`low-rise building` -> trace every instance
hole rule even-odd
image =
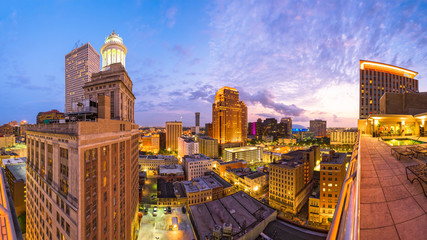
[[[319,216],[320,210],[319,208],[320,204],[320,189],[318,186],[312,193],[312,194],[309,198],[308,213],[308,217],[309,215],[308,221],[312,223],[320,223],[320,214]]]
[[[177,182],[173,183],[161,178],[157,178],[157,204],[159,207],[166,206],[177,207],[181,206],[185,206],[187,202],[187,199],[186,194],[181,184],[182,183]]]
[[[243,160],[233,160],[235,161],[226,162],[214,161],[213,168],[214,171],[222,177],[225,177],[225,173],[227,169],[243,168],[247,167],[247,162]]]
[[[261,203],[242,191],[241,191],[217,200],[190,206],[189,209],[189,216],[195,235],[196,239],[203,239],[207,240],[218,239],[256,239],[262,232],[269,223],[275,220],[277,216],[277,212],[273,209]]]
[[[205,175],[206,172],[208,172],[212,171],[213,164],[213,160],[210,158],[202,154],[195,154],[191,155],[187,155],[183,157],[182,161],[187,179],[188,180]]]
[[[5,136],[0,136],[0,148],[4,148],[13,147],[11,146],[15,145],[15,135],[3,135]]]
[[[158,169],[160,165],[164,165],[179,164],[179,161],[175,156],[171,155],[140,155],[139,158],[139,164],[141,167],[141,171],[145,171],[150,174],[156,174],[158,173]]]
[[[263,154],[262,161],[266,163],[269,163],[283,159],[282,158],[283,153],[282,155],[282,153],[274,152],[266,151],[268,152],[263,152]]]
[[[246,192],[251,194],[256,194],[260,191],[268,187],[268,181],[267,174],[260,172],[255,172],[248,168],[235,168],[226,170],[225,177],[226,180],[235,185]]]
[[[178,164],[173,164],[171,165],[160,165],[159,167],[158,178],[160,178],[164,179],[169,182],[181,181],[185,180],[185,176],[184,171],[182,165]]]
[[[261,147],[251,146],[244,146],[246,147],[225,148],[223,152],[223,157],[224,161],[233,161],[237,159],[246,160],[244,161],[251,162],[260,162],[262,157],[262,149]]]
[[[339,130],[337,130],[330,133],[330,144],[333,145],[354,145],[356,138],[357,132],[355,131]]]

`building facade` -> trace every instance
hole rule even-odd
[[[199,143],[195,141],[195,139],[190,137],[182,136],[178,138],[178,156],[181,158],[186,155],[198,154],[199,152]]]
[[[78,101],[83,100],[84,96],[84,92],[83,87],[85,83],[89,82],[93,73],[99,72],[100,68],[100,56],[96,50],[88,43],[87,43],[73,50],[65,56],[65,113],[69,113],[72,112],[72,103]]]
[[[166,122],[166,149],[170,151],[177,151],[178,149],[178,138],[182,136],[182,122],[174,121],[170,121]]]
[[[331,223],[335,210],[342,187],[346,172],[346,153],[336,153],[331,150],[330,154],[323,154],[322,159],[320,163],[320,197],[319,201],[320,215],[319,220],[321,224],[328,225]]]
[[[185,179],[185,174],[182,165],[178,164],[174,164],[170,165],[160,165],[159,168],[158,178],[161,178],[169,182],[173,182],[186,180]]]
[[[186,174],[187,180],[190,180],[197,177],[201,177],[205,175],[206,172],[209,172],[213,170],[213,160],[210,158],[202,154],[195,154],[193,155],[187,155],[182,158],[182,161],[184,168]]]
[[[27,132],[28,157],[27,166],[27,233],[28,239],[48,239],[54,236],[60,239],[92,239],[96,238],[119,239],[131,239],[138,226],[137,210],[138,209],[138,127],[130,122],[105,119],[98,119],[98,122],[73,122],[61,124],[53,124],[29,126]]]
[[[65,119],[65,114],[56,110],[50,110],[52,111],[43,112],[39,112],[37,116],[37,124],[48,123],[48,122],[53,120],[54,121],[58,121],[61,119]]]
[[[199,144],[199,153],[206,155],[208,157],[213,158],[217,158],[219,157],[218,150],[218,140],[207,136],[199,136],[201,137],[197,137],[196,139]]]
[[[317,137],[326,137],[326,121],[320,120],[321,119],[317,119],[313,120],[310,120],[310,132],[313,132],[316,138]]]
[[[121,63],[122,66],[125,67],[126,61],[127,48],[126,47],[123,43],[123,39],[117,34],[116,34],[114,30],[113,31],[106,39],[102,47],[101,46],[102,64],[102,70],[108,69],[107,68],[111,65],[117,63]]]
[[[22,214],[26,212],[26,163],[16,163],[14,164],[5,164],[5,172],[8,184],[17,216],[21,216]]]
[[[246,142],[247,134],[247,108],[244,102],[239,100],[239,93],[236,89],[228,87],[222,87],[216,94],[215,98],[215,102],[213,105],[212,113],[213,138],[217,139],[219,144],[232,143],[241,143],[243,146]]]
[[[330,133],[330,144],[333,145],[352,145],[355,143],[356,137],[357,132],[353,131],[350,131],[338,130]]]
[[[387,64],[372,61],[360,60],[360,86],[359,119],[365,119],[372,114],[380,114],[380,99],[384,93],[418,93],[418,81],[414,77],[419,73],[407,69]]]
[[[231,148],[225,148],[223,152],[223,157],[224,161],[233,161],[237,159],[242,160],[249,162],[260,162],[262,158],[263,152],[262,147],[246,146],[245,147]]]
[[[159,169],[159,166],[164,165],[168,165],[179,164],[179,161],[175,156],[171,155],[144,155],[139,157],[139,163],[141,170],[141,171],[145,171],[148,173],[157,174]]]

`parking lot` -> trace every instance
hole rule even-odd
[[[171,214],[164,214],[164,207],[157,209],[157,216],[153,216],[153,208],[149,208],[147,215],[143,215],[138,236],[138,240],[145,240],[178,239],[189,239],[187,240],[195,239],[192,230],[187,214],[182,213],[181,207],[177,208],[172,208]],[[172,230],[172,217],[178,217],[178,230]]]

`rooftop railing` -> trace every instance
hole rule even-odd
[[[361,167],[360,158],[360,131],[356,138],[355,144],[349,164],[345,179],[343,185],[335,211],[328,235],[327,240],[340,240],[344,239],[346,240],[359,239],[359,233],[360,229],[359,225],[360,221],[360,211],[359,207],[360,191],[360,183],[361,175],[360,171]]]

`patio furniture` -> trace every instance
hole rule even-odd
[[[419,155],[421,155],[426,156],[427,154],[427,148],[426,148],[419,146],[411,146],[413,147],[408,147],[408,149],[413,152],[414,152],[415,157],[417,157],[418,159]]]
[[[416,180],[419,182],[422,188],[425,197],[427,197],[427,195],[424,185],[427,185],[427,165],[425,164],[417,164],[419,165],[414,165],[406,167],[405,169],[406,175],[408,180],[412,183]],[[408,174],[408,170],[415,176],[412,180],[410,179]]]
[[[407,157],[412,159],[414,157],[414,153],[412,151],[402,148],[399,147],[395,148],[391,148],[391,154],[399,160],[401,160],[401,157]]]

